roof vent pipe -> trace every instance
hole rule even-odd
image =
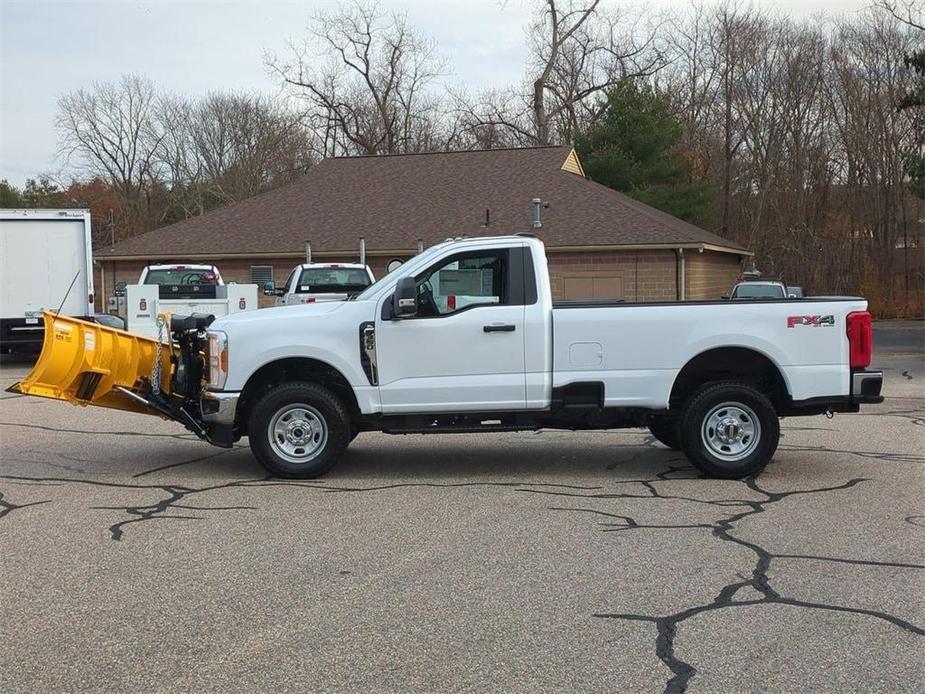
[[[424,248],[423,241],[422,239],[418,239],[417,244],[417,253],[419,254],[423,252]]]
[[[534,198],[532,201],[532,216],[533,218],[532,225],[534,229],[540,228],[542,227],[541,212],[542,201],[538,198]]]
[[[362,265],[366,265],[366,246],[365,237],[360,236],[359,241],[359,263]]]
[[[310,264],[312,261],[312,254],[311,243],[309,240],[305,240],[304,244],[305,252],[305,260],[306,264]]]

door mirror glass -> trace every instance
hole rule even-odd
[[[395,291],[392,298],[393,306],[393,315],[398,318],[415,316],[417,313],[417,292],[415,279],[412,277],[404,277],[397,283]]]
[[[275,295],[276,291],[275,283],[272,281],[266,281],[263,286],[263,291],[265,295]]]

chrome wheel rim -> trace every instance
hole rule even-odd
[[[274,453],[290,463],[303,464],[314,460],[324,450],[328,437],[328,429],[323,415],[315,408],[307,404],[293,403],[281,407],[271,418],[268,426],[267,435]]]
[[[712,455],[725,462],[736,462],[749,456],[757,447],[760,441],[761,433],[760,422],[752,409],[742,403],[726,402],[711,409],[704,419],[702,427],[702,439],[706,448]]]

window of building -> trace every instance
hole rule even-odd
[[[256,284],[259,288],[263,288],[266,283],[274,281],[273,265],[254,265],[250,267],[250,280],[252,284]]]

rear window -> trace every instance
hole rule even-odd
[[[359,268],[310,268],[302,271],[295,289],[295,293],[338,293],[362,291],[371,284],[367,270]]]
[[[736,286],[733,295],[736,298],[784,298],[784,292],[782,287],[775,285],[765,285],[744,283]]]
[[[159,269],[149,270],[145,279],[145,284],[150,285],[212,285],[217,284],[217,279],[214,273],[209,269]]]

